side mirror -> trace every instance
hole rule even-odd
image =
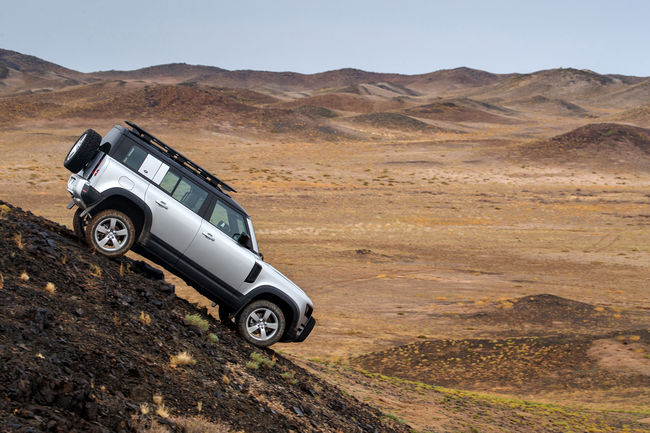
[[[237,241],[240,245],[245,247],[248,248],[250,243],[250,237],[245,233],[241,233],[238,238]]]

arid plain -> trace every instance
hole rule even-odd
[[[131,119],[215,173],[239,190],[234,196],[252,215],[264,258],[304,288],[314,301],[317,326],[307,342],[274,347],[356,396],[424,431],[469,430],[468,422],[484,431],[499,431],[498,409],[487,408],[491,418],[465,408],[461,413],[443,404],[449,389],[465,390],[473,408],[492,402],[531,419],[554,419],[556,406],[540,406],[541,410],[511,406],[518,399],[556,405],[586,421],[568,421],[570,428],[648,429],[650,425],[637,422],[650,416],[650,129],[650,79],[562,69],[526,74],[497,75],[463,68],[415,77],[344,70],[312,75],[242,71],[184,65],[168,65],[136,71],[83,74],[9,51],[0,51],[0,180],[3,200],[71,227],[63,159],[74,140],[88,127],[104,134],[115,124]],[[177,294],[205,306],[210,303],[176,278]],[[546,426],[548,431],[568,431],[559,426]]]

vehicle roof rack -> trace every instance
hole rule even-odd
[[[148,143],[156,146],[165,153],[177,162],[190,170],[213,186],[217,187],[220,191],[223,189],[227,191],[236,192],[236,190],[220,179],[186,157],[145,130],[134,123],[129,121],[124,122],[132,128],[131,132],[135,133],[142,139]]]

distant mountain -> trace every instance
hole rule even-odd
[[[572,101],[585,101],[597,98],[610,93],[620,91],[635,85],[638,81],[636,77],[623,78],[619,75],[603,75],[587,70],[581,70],[570,68],[561,68],[540,71],[529,74],[515,74],[492,85],[479,88],[475,91],[467,93],[474,98],[493,100],[501,102],[514,101],[533,97],[542,94],[545,98],[568,99]]]

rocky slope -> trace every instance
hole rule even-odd
[[[123,431],[128,432],[198,431],[207,432],[248,431],[281,432],[407,432],[407,428],[305,371],[274,351],[257,349],[249,345],[202,310],[174,295],[172,286],[163,281],[159,272],[152,272],[130,259],[110,260],[94,254],[65,228],[0,201],[0,366],[0,432],[78,431],[91,432]],[[189,315],[199,315],[203,320],[196,326],[186,322]]]

